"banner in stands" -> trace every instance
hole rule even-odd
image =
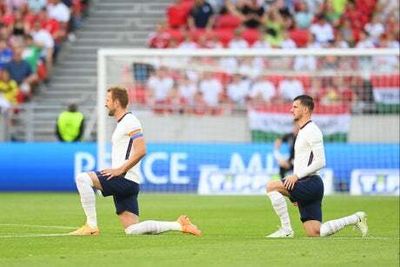
[[[273,141],[278,136],[292,131],[293,127],[293,117],[290,113],[291,105],[287,104],[283,105],[273,105],[268,107],[258,108],[250,108],[248,112],[249,127],[252,132],[253,141]],[[336,141],[346,141],[350,127],[351,117],[349,108],[345,106],[336,106],[332,107],[316,107],[313,116],[313,120],[320,128],[327,140]]]
[[[351,174],[351,178],[350,193],[353,195],[394,195],[399,196],[400,194],[399,179],[400,181],[399,169],[354,169]]]
[[[375,102],[380,104],[393,105],[400,105],[400,75],[396,74],[394,75],[383,75],[375,76],[371,77],[373,88],[373,94]]]
[[[142,180],[141,190],[145,191],[168,192],[184,192],[208,194],[261,194],[268,178],[278,178],[278,168],[273,156],[273,143],[267,144],[171,144],[160,144],[150,143],[147,148],[148,153],[141,163],[140,169]],[[86,171],[96,170],[96,143],[76,143],[72,144],[58,143],[0,143],[0,191],[76,191],[74,176],[78,173]],[[396,169],[399,165],[399,149],[398,144],[356,144],[328,143],[326,147],[327,168],[323,175],[329,193],[330,177],[333,177],[334,184],[350,185],[350,177],[353,169]]]

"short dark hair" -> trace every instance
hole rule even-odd
[[[127,90],[124,88],[116,86],[117,87],[110,87],[107,91],[107,92],[111,92],[112,99],[114,100],[118,100],[122,108],[126,108],[128,105],[129,100]]]
[[[78,104],[72,103],[70,103],[68,106],[68,111],[71,112],[77,112],[77,108],[78,110],[77,105]]]
[[[302,105],[307,107],[310,111],[313,111],[314,107],[314,102],[312,97],[308,95],[300,95],[296,97],[295,97],[293,101],[299,100]]]

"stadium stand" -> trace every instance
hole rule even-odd
[[[88,119],[88,126],[95,123],[94,109],[96,104],[96,63],[97,49],[101,47],[124,47],[128,48],[145,46],[148,34],[155,26],[159,17],[163,15],[170,1],[160,0],[154,2],[122,0],[113,1],[93,0],[86,11],[88,16],[82,21],[71,40],[62,43],[62,48],[59,52],[51,77],[46,84],[42,84],[31,100],[23,106],[13,120],[12,137],[16,140],[32,140],[36,141],[55,140],[54,127],[56,116],[63,107],[70,102],[77,102],[81,110]],[[82,14],[81,6],[72,12]],[[26,131],[27,127],[34,131]]]
[[[381,47],[392,48],[399,48],[399,28],[392,26],[399,23],[398,2],[370,0],[334,1],[336,0],[316,1],[299,0],[295,1],[260,1],[254,0],[232,1],[177,0],[166,9],[166,23],[159,26],[155,32],[149,36],[148,46],[152,48],[173,48],[188,49],[222,47],[233,48],[280,48],[284,49],[305,48],[377,48]],[[312,77],[303,76],[295,78],[294,83],[301,85],[302,90],[298,91],[313,94],[320,105],[347,105],[355,107],[354,112],[360,111],[355,104],[356,99],[363,103],[371,104],[373,99],[369,84],[376,88],[379,80],[386,80],[385,76],[378,76],[365,80],[357,86],[352,87],[347,84],[355,85],[360,78],[356,76],[324,79],[317,92],[311,86]],[[295,70],[309,70],[337,68],[341,61],[334,57],[324,58],[323,62],[307,57],[298,57],[292,65]],[[202,26],[194,29],[190,17],[201,7],[208,9],[212,7],[213,18],[207,18],[210,22],[207,30]],[[395,57],[378,58],[372,63],[375,68],[385,68],[388,72],[393,71],[392,79],[399,80],[398,70],[399,64]],[[293,95],[286,96],[279,86],[283,77],[277,76],[264,77],[275,85],[276,91],[273,101],[284,101]],[[226,96],[230,81],[235,79],[231,74],[219,74],[225,97],[218,97],[221,104],[232,104]],[[151,98],[151,89],[145,84],[138,84],[136,93],[141,104],[146,103],[146,94]],[[378,104],[372,108],[361,108],[362,112],[379,112],[383,110]],[[174,83],[179,83],[179,75],[172,70],[168,74],[175,78]],[[385,104],[385,111],[397,112],[397,106],[388,108]],[[244,62],[231,63],[240,69]],[[244,83],[248,77],[241,72]],[[210,42],[221,45],[206,45]],[[150,99],[147,103],[151,104],[155,102]],[[255,79],[251,79],[248,83],[253,83]],[[196,84],[199,88],[201,80]],[[166,102],[175,102],[171,99]],[[248,100],[249,96],[244,97]]]
[[[13,138],[17,140],[37,140],[53,140],[55,114],[70,101],[78,102],[89,123],[95,124],[94,108],[95,104],[96,72],[96,50],[101,47],[140,47],[194,49],[199,48],[244,47],[269,49],[279,47],[289,49],[297,47],[319,48],[374,47],[399,47],[398,12],[393,12],[396,8],[387,9],[387,6],[398,6],[398,2],[389,0],[313,1],[304,0],[288,1],[255,1],[251,0],[229,1],[209,1],[214,11],[209,30],[187,26],[196,2],[203,3],[208,1],[198,0],[159,0],[150,2],[122,0],[114,1],[97,0],[91,2],[90,9],[85,10],[90,14],[82,25],[79,19],[85,11],[79,1],[73,1],[72,13],[77,18],[73,24],[75,28],[81,26],[74,35],[67,35],[65,29],[47,17],[47,13],[34,6],[30,7],[32,11],[36,8],[43,25],[54,38],[54,49],[49,43],[46,48],[54,50],[57,56],[57,62],[52,70],[48,56],[37,65],[37,75],[44,83],[40,83],[32,99],[20,108],[14,120]],[[337,104],[354,105],[355,98],[369,104],[373,102],[372,89],[382,77],[361,81],[356,77],[342,77],[351,86],[341,87],[342,81],[318,81],[304,75],[295,78],[302,85],[304,92],[312,94],[320,104]],[[248,95],[238,103],[229,98],[228,87],[232,82],[233,75],[218,72],[214,74],[222,85],[222,91],[218,96],[219,107],[214,109],[211,114],[228,114],[236,109],[244,111],[244,103],[260,105],[261,98]],[[185,112],[199,114],[208,114],[204,99],[198,94],[194,94],[189,100],[179,92],[163,103],[167,106],[178,103],[182,107],[177,109],[162,108],[160,112]],[[142,76],[130,92],[131,100],[148,108],[154,102],[147,81],[151,76]],[[294,70],[305,69],[312,70],[322,67],[327,68],[337,66],[338,62],[333,56],[324,66],[312,59],[298,57],[293,64]],[[263,78],[272,83],[276,92],[273,96],[264,96],[271,101],[285,102],[279,86],[284,77],[280,75],[271,75]],[[249,76],[249,68],[256,72],[266,62],[245,63],[241,62],[229,62],[224,64],[235,64],[243,77]],[[19,15],[18,11],[15,17],[4,15],[3,19],[18,33]],[[371,112],[381,111],[396,112],[398,106],[392,107],[376,105]],[[167,70],[175,85],[182,80],[183,74]],[[324,28],[332,28],[335,39],[331,41],[329,36],[319,35]],[[382,62],[390,64],[380,64],[398,69],[398,63],[390,59],[381,58]],[[10,50],[6,48],[1,51],[0,67],[4,58],[10,57]],[[258,14],[259,23],[248,19],[248,13]],[[34,27],[32,16],[28,15],[27,20],[30,30]],[[188,103],[194,102],[199,103],[200,107],[192,108],[188,107]],[[34,134],[27,134],[26,127],[28,123]],[[248,80],[253,84],[257,79],[256,75]],[[22,102],[24,97],[18,94],[17,101]],[[26,52],[34,54],[34,48]],[[366,108],[358,108],[356,112],[362,111]],[[394,75],[394,80],[399,79],[399,75]],[[3,45],[0,38],[0,50]],[[323,89],[317,90],[317,85]]]

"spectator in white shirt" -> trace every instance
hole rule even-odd
[[[327,22],[324,16],[325,15],[319,15],[317,18],[317,23],[312,24],[310,28],[310,32],[315,35],[316,39],[316,41],[322,44],[323,45],[334,39],[333,29],[331,25]]]
[[[396,72],[396,70],[398,70],[399,65],[399,61],[397,56],[395,55],[388,55],[384,56],[373,56],[372,59],[373,70],[385,72]],[[380,48],[390,48],[391,43],[388,37],[385,35],[380,38]]]
[[[32,13],[37,13],[41,11],[41,9],[45,8],[47,3],[47,0],[27,0],[27,3],[30,11],[34,12]]]
[[[181,99],[184,105],[190,105],[190,106],[194,104],[194,97],[197,91],[197,87],[195,82],[194,82],[186,75],[185,75],[179,80],[178,87],[178,92]]]
[[[245,57],[241,60],[240,64],[239,71],[240,74],[251,78],[252,79],[256,78],[258,76],[262,73],[264,66],[262,58]]]
[[[234,32],[234,36],[230,42],[228,43],[228,47],[232,49],[244,49],[249,47],[247,42],[246,41],[242,36],[242,34],[241,30],[237,29]]]
[[[249,91],[250,87],[250,80],[246,78],[239,74],[234,74],[232,82],[227,85],[227,95],[230,101],[235,104],[240,106],[244,106],[248,98]]]
[[[219,61],[219,67],[227,73],[235,73],[237,72],[239,68],[239,64],[238,60],[234,57],[222,57]]]
[[[26,5],[27,3],[27,1],[25,0],[5,0],[0,2],[6,2],[3,4],[5,4],[8,10],[15,10],[20,9]]]
[[[0,93],[0,116],[3,113],[9,112],[8,111],[11,107],[11,103],[5,98],[1,92]]]
[[[156,72],[156,74],[149,79],[147,84],[149,91],[150,100],[151,104],[157,105],[158,104],[167,104],[169,100],[172,90],[174,84],[173,80],[168,74],[166,68],[162,67],[160,67]]]
[[[219,37],[216,35],[210,36],[212,35],[202,35],[199,37],[198,44],[199,42],[198,46],[201,48],[212,49],[219,49],[223,48],[223,44],[219,41]]]
[[[308,29],[310,26],[313,18],[313,14],[309,9],[307,3],[303,1],[300,1],[298,4],[298,11],[295,13],[294,18],[299,29]]]
[[[283,39],[281,43],[281,48],[284,49],[293,49],[297,48],[297,46],[295,42],[291,39],[289,34],[288,31],[284,31],[283,34]]]
[[[398,49],[400,48],[400,44],[398,40],[396,40],[395,35],[395,34],[391,32],[387,32],[389,33],[386,33],[386,35],[388,43],[388,47],[390,48],[394,48]]]
[[[46,59],[46,66],[49,74],[50,73],[51,73],[53,62],[54,44],[55,46],[54,40],[52,36],[46,29],[42,29],[40,21],[35,21],[31,33],[34,43],[42,48],[41,53],[41,57]]]
[[[200,81],[199,86],[199,92],[201,93],[206,104],[210,109],[217,108],[220,102],[221,95],[223,92],[223,87],[220,81],[214,77],[212,73],[204,72],[203,79]]]
[[[270,45],[266,40],[263,39],[259,40],[258,40],[252,44],[251,48],[256,49],[268,49],[272,47]]]
[[[186,32],[185,35],[183,42],[181,42],[178,46],[179,49],[184,49],[191,50],[196,49],[198,48],[198,44],[192,40],[192,38],[188,32]]]
[[[365,31],[360,31],[359,38],[359,40],[356,45],[356,48],[375,48],[375,46],[373,42],[369,36],[369,34]]]
[[[293,77],[289,76],[284,79],[280,81],[278,88],[280,96],[284,102],[291,102],[297,96],[304,94],[304,88],[302,83],[298,80]]]
[[[375,46],[373,42],[366,31],[360,31],[359,36],[359,40],[356,45],[355,47],[358,48],[364,48],[366,49],[371,48],[375,48]],[[358,57],[358,64],[359,68],[365,71],[371,71],[371,70],[373,67],[371,63],[371,57]]]
[[[49,17],[54,19],[62,23],[68,24],[67,23],[69,22],[71,14],[70,9],[60,0],[48,0],[48,3],[47,8]]]
[[[276,89],[273,83],[265,79],[265,77],[259,76],[252,85],[250,89],[249,96],[252,101],[253,102],[257,103],[261,102],[265,102],[267,103],[271,101],[276,94]]]
[[[312,71],[316,70],[317,64],[317,60],[315,56],[296,56],[295,60],[294,61],[294,70],[299,71]],[[307,49],[311,49],[316,48],[318,49],[322,47],[319,43],[315,41],[315,36],[312,34],[310,34],[307,46]]]
[[[382,23],[378,15],[374,15],[371,21],[364,26],[365,31],[368,32],[369,36],[376,46],[378,45],[380,37],[385,31],[384,25]]]
[[[290,37],[288,32],[287,31],[283,31],[282,36],[282,40],[279,46],[282,49],[294,49],[296,48],[296,44],[295,43]],[[293,65],[293,57],[283,57],[278,61],[280,61],[280,65],[284,68],[291,68]]]
[[[343,37],[343,36],[342,32],[338,31],[337,32],[335,38],[334,47],[337,48],[345,48],[343,49],[349,48],[349,44],[348,43]]]

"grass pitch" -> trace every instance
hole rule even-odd
[[[0,193],[0,266],[243,266],[395,266],[399,266],[399,197],[364,197],[336,196],[326,197],[324,201],[324,220],[334,219],[361,210],[368,212],[369,236],[363,239],[357,231],[347,228],[334,236],[326,238],[308,238],[304,235],[296,207],[290,206],[291,219],[296,235],[294,239],[271,240],[263,237],[276,230],[279,222],[266,197],[260,196],[208,196],[143,193],[140,197],[141,219],[175,220],[180,214],[188,214],[205,234],[200,238],[173,232],[152,236],[126,236],[123,231],[115,214],[111,198],[97,198],[98,217],[101,235],[94,237],[81,237],[61,236],[82,224],[84,217],[77,194],[57,193]]]

